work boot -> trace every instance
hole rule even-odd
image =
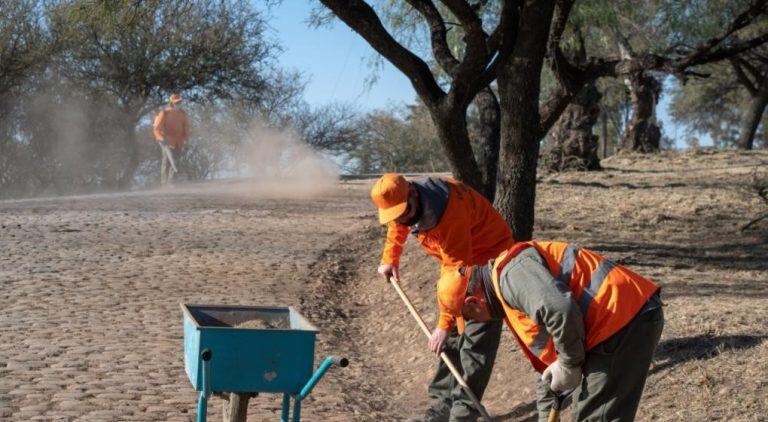
[[[426,422],[448,422],[450,415],[450,408],[442,406],[437,407],[437,408],[433,406],[427,410],[424,420]]]
[[[480,416],[479,412],[473,408],[465,405],[462,403],[458,403],[454,402],[454,405],[451,410],[450,415],[448,422],[476,422]]]

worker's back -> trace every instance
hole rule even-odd
[[[157,140],[164,139],[172,149],[181,149],[189,137],[189,125],[186,113],[178,108],[169,107],[159,112],[155,120],[154,127],[154,133]]]

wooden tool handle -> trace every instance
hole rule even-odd
[[[549,414],[548,418],[548,422],[559,422],[560,420],[560,410],[557,410],[553,407],[552,407]]]
[[[453,364],[445,352],[441,352],[440,357],[449,369],[457,381],[469,396],[473,403],[480,413],[485,422],[492,422],[492,420],[487,412],[456,367]],[[415,320],[427,338],[431,338],[431,333],[424,321],[396,280],[392,276],[389,280]]]

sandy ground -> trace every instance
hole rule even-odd
[[[349,368],[333,368],[304,403],[303,420],[349,421],[402,420],[427,406],[426,387],[436,360],[425,351],[425,341],[392,289],[376,278],[375,271],[383,236],[367,194],[371,181],[346,181],[322,195],[285,195],[278,189],[254,191],[234,183],[217,183],[164,191],[0,202],[0,420],[194,421],[197,398],[183,370],[182,320],[178,302],[221,304],[295,306],[321,329],[316,360],[331,354],[350,358]],[[603,161],[606,172],[541,174],[538,192],[536,238],[577,242],[630,266],[663,285],[667,323],[638,416],[641,421],[713,420],[756,421],[768,419],[768,220],[743,233],[737,229],[768,209],[757,196],[739,189],[757,168],[768,169],[768,153],[697,153],[613,157]],[[505,332],[492,380],[483,402],[498,421],[529,420],[533,414],[535,374]],[[434,320],[434,283],[438,266],[410,239],[401,269],[406,290],[430,322]],[[249,421],[278,420],[279,397],[264,394],[250,402]],[[210,405],[209,420],[221,420],[221,400],[213,398]]]

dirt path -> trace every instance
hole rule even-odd
[[[308,270],[322,251],[351,229],[348,222],[358,214],[364,200],[343,189],[311,200],[259,198],[220,186],[195,191],[147,192],[138,194],[1,202],[0,310],[0,419],[17,421],[40,420],[117,420],[140,421],[194,420],[196,397],[183,371],[182,332],[179,302],[196,303],[299,306],[299,296],[314,278]],[[305,414],[307,419],[348,420],[334,396],[323,383],[307,403]],[[263,416],[276,420],[277,398],[270,395],[254,400],[250,409],[256,420]],[[221,419],[216,399],[209,417]]]
[[[651,157],[631,156],[606,160],[606,172],[543,175],[540,181],[536,234],[538,238],[568,240],[593,248],[649,276],[663,286],[668,321],[638,416],[639,420],[759,420],[766,411],[768,354],[768,223],[742,234],[737,229],[766,208],[755,196],[736,187],[748,181],[756,167],[767,168],[768,154],[692,153]],[[400,420],[426,407],[425,387],[432,374],[435,360],[424,351],[424,340],[392,290],[376,278],[374,271],[384,233],[372,222],[326,252],[324,265],[329,275],[319,294],[334,312],[346,313],[343,341],[354,346],[352,352],[362,372],[350,390],[349,401],[356,404],[357,420]],[[534,419],[534,375],[510,337],[505,332],[494,373],[484,403],[498,421]],[[438,268],[431,258],[426,258],[411,239],[401,266],[406,290],[428,320],[434,321],[433,287]],[[335,277],[337,267],[344,269]]]
[[[298,306],[321,330],[316,358],[333,354],[350,358],[350,367],[331,371],[307,400],[303,413],[307,421],[395,421],[423,410],[435,359],[425,352],[424,339],[390,287],[377,279],[375,272],[384,233],[377,224],[367,193],[371,181],[342,182],[336,190],[314,198],[273,199],[223,183],[170,191],[0,202],[0,405],[0,420],[194,421],[196,397],[183,371],[180,302]],[[662,284],[668,320],[638,417],[641,421],[714,420],[756,421],[768,414],[768,325],[768,220],[741,234],[737,228],[767,209],[756,197],[737,189],[758,165],[767,168],[768,154],[700,153],[616,157],[603,161],[608,170],[597,173],[569,173],[539,176],[536,238],[573,241],[601,252]],[[536,376],[506,333],[485,401],[488,410],[500,421],[529,420],[533,413],[533,387]],[[405,289],[430,323],[434,321],[434,284],[438,266],[410,240],[401,267]],[[249,411],[252,420],[277,420],[278,396],[265,395],[252,401]],[[209,418],[220,421],[219,399],[214,399]]]

